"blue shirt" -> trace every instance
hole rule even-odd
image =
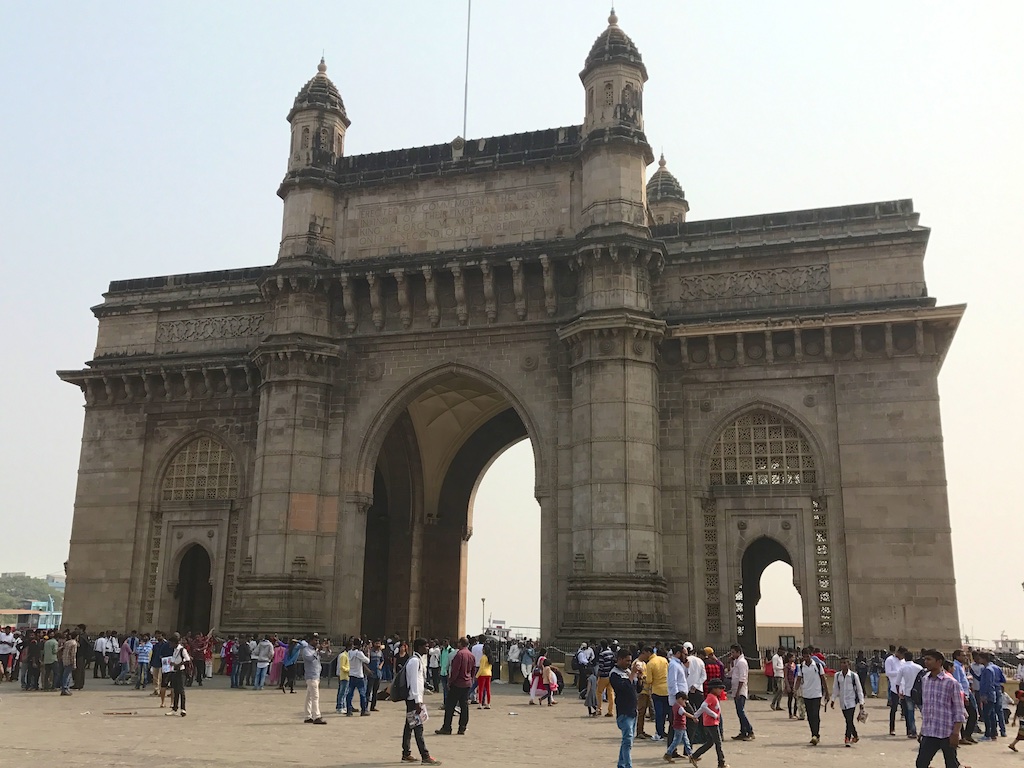
[[[960,685],[962,690],[966,694],[970,695],[970,686],[963,666],[961,662],[954,660],[953,665],[953,675],[954,677]]]
[[[979,677],[979,695],[988,697],[989,701],[995,701],[994,697],[996,692],[996,680],[992,663],[983,668]]]
[[[301,650],[300,657],[304,666],[304,679],[308,680],[313,679],[319,679],[321,675],[321,663],[317,649],[309,645],[305,640],[300,643]]]
[[[298,643],[291,650],[286,652],[284,663],[284,666],[291,666],[295,664],[298,658],[301,647]]]

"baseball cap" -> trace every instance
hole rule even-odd
[[[688,651],[693,651],[694,647],[692,643],[688,641],[684,642],[683,647],[684,648]]]

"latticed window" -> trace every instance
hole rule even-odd
[[[781,485],[816,482],[816,470],[810,446],[796,426],[778,416],[764,411],[757,411],[745,415],[724,429],[715,445],[710,462],[710,485],[738,486]]]
[[[161,497],[163,501],[181,501],[227,499],[234,498],[238,493],[238,478],[234,459],[230,451],[221,442],[209,437],[199,437],[182,447],[171,462],[163,481]]]

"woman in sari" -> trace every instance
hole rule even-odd
[[[286,644],[280,641],[275,635],[270,638],[274,644],[274,652],[270,668],[268,683],[271,687],[283,682],[283,664],[287,648]]]
[[[547,661],[545,653],[546,649],[541,647],[537,649],[537,656],[531,674],[530,698],[529,705],[537,705],[537,700],[538,692],[543,690],[543,679],[545,662]],[[540,695],[547,696],[546,691]]]

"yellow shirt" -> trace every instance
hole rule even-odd
[[[486,653],[484,653],[481,658],[480,665],[478,672],[478,677],[488,677],[492,676],[492,665]]]
[[[346,651],[342,651],[338,657],[339,677],[340,680],[347,680],[350,676],[350,662],[348,654]]]
[[[653,695],[668,696],[668,660],[658,655],[652,655],[647,664],[647,678],[650,683]]]

